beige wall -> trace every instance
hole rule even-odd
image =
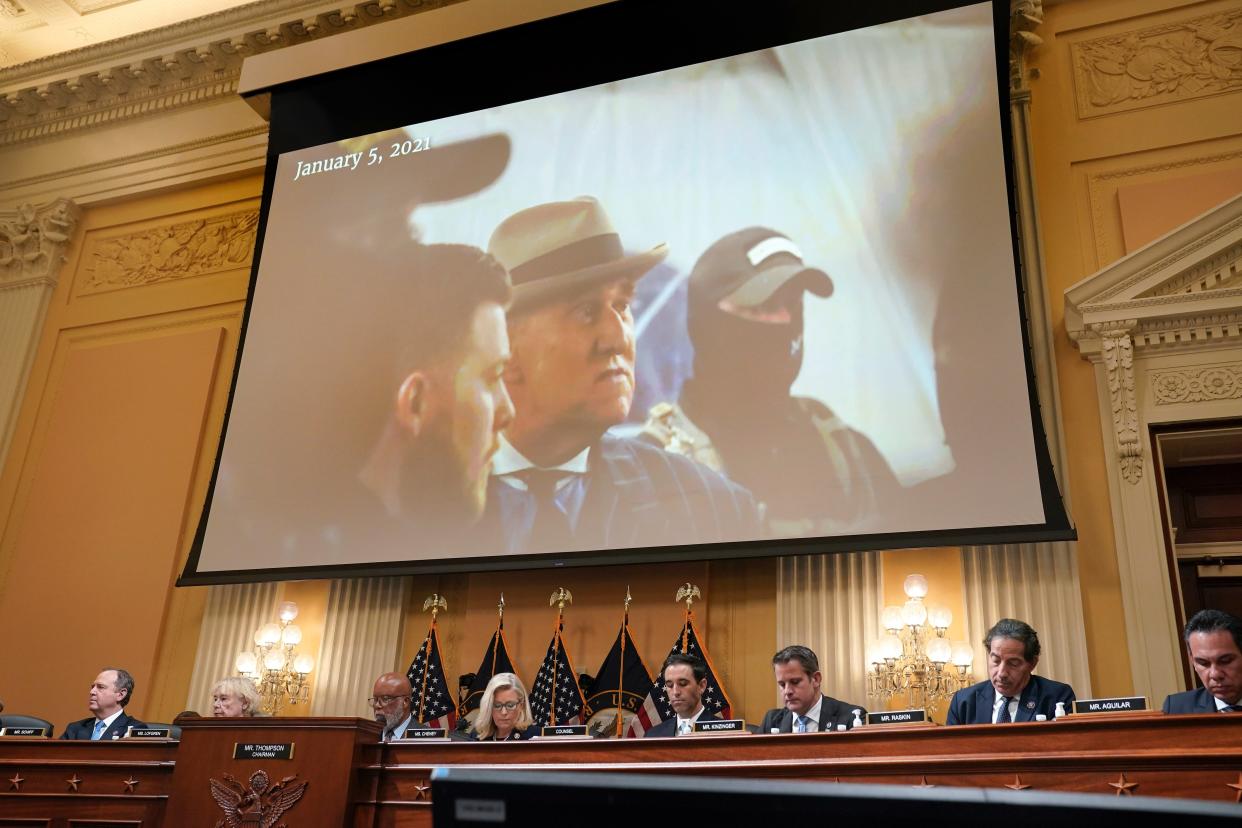
[[[1096,383],[1092,366],[1080,356],[1064,331],[1064,291],[1078,281],[1242,189],[1242,105],[1236,80],[1227,92],[1183,82],[1165,92],[1136,83],[1123,96],[1114,84],[1131,82],[1095,60],[1117,38],[1134,37],[1153,45],[1171,33],[1189,34],[1194,26],[1237,8],[1237,2],[1169,2],[1165,0],[1094,0],[1049,6],[1039,34],[1045,42],[1032,53],[1032,121],[1036,178],[1069,468],[1072,512],[1079,532],[1078,557],[1093,687],[1097,695],[1121,695],[1132,687]]]

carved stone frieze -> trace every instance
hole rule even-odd
[[[1142,449],[1139,433],[1133,362],[1133,349],[1130,332],[1135,324],[1131,321],[1114,326],[1096,328],[1096,333],[1100,336],[1102,361],[1106,371],[1114,432],[1122,475],[1130,484],[1137,484],[1142,476],[1143,464]]]
[[[327,4],[300,0],[269,0],[116,40],[0,70],[0,146],[27,142],[235,95],[243,57],[330,36],[455,3],[464,0],[363,0],[324,10]],[[292,20],[262,18],[265,11],[269,14],[297,14]],[[195,43],[169,50],[167,43]]]
[[[1151,383],[1156,404],[1163,405],[1237,399],[1242,398],[1242,363],[1219,364],[1221,365],[1200,366],[1152,372]]]
[[[203,275],[248,267],[255,242],[258,222],[258,210],[248,209],[227,214],[163,225],[124,235],[93,241],[85,250],[86,261],[78,293],[83,295]]]
[[[79,209],[71,200],[59,199],[39,207],[27,204],[20,206],[17,210],[0,213],[0,289],[36,283],[54,285],[69,242],[79,215]]]
[[[1080,118],[1127,111],[1163,103],[1202,97],[1242,89],[1242,8],[1073,44],[1070,48],[1074,68],[1077,110]]]

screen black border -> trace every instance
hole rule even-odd
[[[1012,128],[1009,99],[1009,4],[991,0],[999,110],[1009,208],[1010,231],[1032,430],[1045,523],[914,532],[781,539],[539,555],[474,557],[198,572],[198,566],[236,390],[280,154],[408,124],[413,124],[926,14],[977,4],[968,0],[898,0],[880,5],[823,3],[818,0],[771,0],[741,16],[729,13],[735,8],[701,0],[621,0],[298,80],[250,93],[269,97],[271,123],[256,245],[228,400],[210,482],[187,561],[177,586],[281,580],[449,573],[723,559],[945,546],[1068,541],[1077,537],[1061,497],[1039,411],[1018,239]]]

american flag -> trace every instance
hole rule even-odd
[[[488,683],[495,674],[502,673],[515,673],[507,648],[503,627],[503,620],[501,618],[468,691],[468,695],[458,708],[458,718],[464,718],[478,709]]]
[[[455,725],[457,715],[453,697],[450,693],[442,665],[436,624],[433,618],[428,634],[406,673],[413,689],[412,708],[414,721],[424,726],[451,730]]]
[[[536,676],[530,697],[534,724],[541,726],[552,725],[573,725],[582,723],[582,713],[585,703],[578,681],[562,639],[562,625],[559,620],[545,658]]]
[[[693,613],[688,611],[685,621],[669,654],[684,653],[700,657],[707,665],[707,687],[701,699],[706,712],[723,719],[732,718],[731,701],[717,678],[709,656],[700,643],[694,624]],[[645,732],[661,722],[675,716],[664,690],[664,677],[661,669],[642,705],[633,718],[625,734],[626,738],[642,737]]]

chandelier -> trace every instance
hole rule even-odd
[[[290,705],[306,704],[309,694],[309,676],[314,666],[314,658],[308,654],[299,654],[296,649],[302,638],[302,630],[291,622],[299,615],[296,603],[287,600],[278,606],[279,623],[268,623],[258,628],[253,635],[255,650],[239,652],[234,664],[238,673],[253,680],[263,700],[262,711],[277,716],[286,703]]]
[[[945,637],[952,620],[952,612],[943,606],[927,607],[923,601],[928,592],[927,578],[913,573],[904,580],[903,587],[908,599],[903,606],[888,606],[882,611],[881,624],[887,633],[868,649],[868,696],[886,702],[897,696],[904,696],[909,708],[935,710],[955,692],[974,683],[971,667],[974,650],[964,641],[950,641]]]

